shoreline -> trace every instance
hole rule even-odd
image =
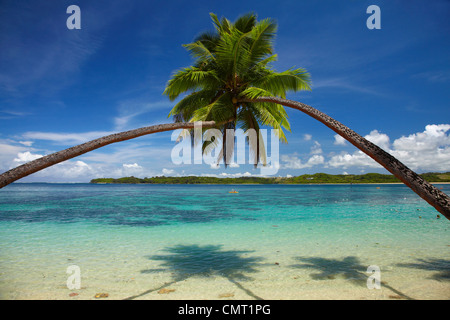
[[[69,184],[76,185],[80,184],[101,185],[234,185],[232,186],[241,185],[405,185],[401,182],[374,182],[370,183],[366,182],[357,183],[121,183],[89,182],[25,182],[15,182],[10,185],[25,184],[29,185],[36,184],[55,184],[53,185],[62,184]],[[432,184],[446,185],[450,184],[450,182],[428,182]]]
[[[406,185],[401,182],[382,182],[376,183],[378,182],[369,183],[363,182],[365,183],[99,183],[91,182],[89,183],[79,183],[82,184],[109,185],[128,185],[126,184],[133,185],[225,185],[223,186],[230,185],[234,186],[239,185]],[[450,182],[428,182],[434,184],[443,184],[445,185],[450,184]],[[58,184],[57,182],[53,184]],[[65,184],[64,182],[60,184]]]

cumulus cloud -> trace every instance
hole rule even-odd
[[[171,169],[169,169],[163,168],[162,171],[163,175],[171,175],[175,173],[175,171]]]
[[[208,173],[199,175],[202,176],[209,177],[228,178],[244,177],[255,176],[261,176],[259,175],[253,175],[249,172],[239,173],[229,173],[223,172],[219,174],[212,174]]]
[[[17,166],[17,162],[13,160],[16,156],[18,160],[19,158],[18,153],[25,152],[29,148],[25,148],[23,145],[19,146],[13,144],[12,145],[10,141],[1,141],[0,139],[0,170],[1,172],[6,171],[12,168],[13,167]]]
[[[343,169],[347,169],[350,167],[363,167],[380,168],[381,166],[361,151],[357,151],[351,154],[345,152],[341,154],[332,156],[330,160],[326,163],[332,167],[342,167]]]
[[[44,169],[24,178],[23,181],[42,182],[40,181],[53,182],[87,182],[94,177],[98,177],[95,174],[99,172],[98,168],[94,168],[83,161],[77,160],[78,161],[69,160]],[[39,158],[38,155],[25,152],[18,155],[14,161],[19,162],[17,165]]]
[[[413,170],[428,171],[446,171],[450,170],[450,124],[445,124],[433,125],[426,126],[424,131],[400,137],[391,144],[389,136],[376,130],[371,131],[365,138],[374,143],[391,154]],[[361,151],[357,151],[351,154],[347,152],[337,155],[332,156],[327,164],[332,167],[341,167],[344,169],[351,167],[361,167],[380,168],[381,166]]]
[[[221,173],[220,176],[223,177],[240,177],[244,176],[245,177],[251,176],[253,175],[249,172],[244,172],[246,173],[237,173],[233,174],[227,173]]]
[[[424,132],[412,134],[408,136],[404,136],[394,141],[393,145],[395,150],[400,151],[414,152],[427,151],[434,151],[440,148],[445,148],[450,146],[450,135],[446,134],[447,131],[450,130],[450,125],[446,124],[440,125],[427,125]]]
[[[144,174],[144,172],[143,167],[137,164],[138,163],[126,164],[126,163],[122,165],[122,169],[120,174],[123,176],[138,176]]]
[[[93,154],[70,160],[54,165],[23,178],[19,181],[28,182],[89,182],[91,179],[101,177],[111,177],[115,178],[132,175],[137,176],[152,176],[157,175],[158,171],[148,170],[130,159],[133,155],[129,148],[125,150],[120,150],[121,154],[126,152],[126,157],[116,153],[101,156]],[[27,147],[20,141],[4,139],[0,141],[0,172],[3,172],[33,160],[40,158],[46,154],[40,150],[31,147]]]
[[[441,124],[439,125],[427,125],[424,131],[407,136],[403,136],[393,142],[393,147],[392,154],[414,170],[441,171],[446,171],[450,170],[450,124]]]
[[[299,169],[310,168],[316,165],[323,164],[324,164],[325,160],[325,159],[322,155],[318,155],[316,154],[312,156],[304,163],[295,154],[293,155],[282,155],[280,160],[284,163],[281,166],[282,169]]]
[[[69,162],[63,163],[57,166],[55,166],[56,170],[58,170],[63,178],[71,179],[75,179],[79,177],[83,177],[89,175],[92,171],[92,167],[85,163],[86,162],[81,161],[77,160],[79,161]]]
[[[372,130],[369,135],[366,135],[365,138],[371,142],[375,144],[381,148],[385,150],[389,150],[390,146],[390,138],[385,134],[378,132],[378,130]]]
[[[346,139],[341,136],[337,134],[335,136],[334,134],[335,142],[334,140],[334,145],[346,145]]]
[[[138,169],[143,168],[136,163],[133,164],[123,164],[124,169],[125,168]]]
[[[33,154],[30,152],[28,151],[24,151],[26,152],[20,152],[17,154],[17,158],[14,158],[13,162],[18,162],[23,163],[27,162],[43,157],[43,155],[37,154]]]
[[[314,145],[312,146],[310,150],[310,154],[322,154],[323,151],[322,150],[320,143],[318,141],[314,141]]]
[[[211,163],[210,166],[211,169],[219,169],[220,167],[221,166],[217,163]]]

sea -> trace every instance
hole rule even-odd
[[[316,300],[321,299],[376,300],[450,300],[450,222],[406,186],[400,184],[334,185],[162,185],[140,184],[55,184],[15,183],[0,189],[0,300],[89,300],[93,299],[126,300]],[[436,187],[450,195],[450,185],[442,184]],[[233,189],[239,193],[229,193]]]

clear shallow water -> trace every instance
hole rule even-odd
[[[110,299],[412,299],[450,299],[450,250],[449,221],[443,217],[436,219],[437,212],[408,188],[402,185],[315,185],[311,186],[253,185],[226,186],[218,185],[101,185],[79,184],[12,184],[0,190],[0,299],[93,299],[96,293],[107,292]],[[369,264],[381,267],[382,290],[369,290],[366,285]],[[79,266],[81,273],[81,289],[68,290],[66,268],[72,265]],[[167,294],[157,293],[162,288],[175,290]],[[443,192],[450,193],[450,185],[442,185]],[[231,188],[237,189],[240,194],[228,194]]]

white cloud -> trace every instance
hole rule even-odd
[[[17,154],[17,158],[16,158],[12,161],[16,162],[20,162],[23,163],[27,162],[43,157],[43,155],[35,154],[30,153],[32,152],[26,151],[24,152],[20,152]]]
[[[312,139],[312,135],[310,134],[304,134],[304,140],[306,141],[310,141]]]
[[[37,172],[20,180],[20,181],[43,182],[41,181],[52,182],[88,182],[91,178],[102,176],[101,174],[96,174],[99,172],[98,168],[94,168],[84,162],[79,160],[73,161],[68,160],[45,169]],[[22,158],[23,160],[32,159],[32,157],[26,156]]]
[[[133,164],[124,164],[122,165],[121,176],[139,176],[143,174],[144,174],[144,168],[136,163],[131,163]]]
[[[22,144],[18,144],[11,140],[7,139],[5,140],[0,140],[0,173],[6,171],[24,163],[27,162],[28,156],[24,153],[32,151],[34,152],[33,148],[26,147]],[[22,153],[23,155],[18,156]]]
[[[69,160],[36,173],[24,179],[27,181],[72,182],[86,182],[93,178],[102,177],[120,177],[133,175],[139,177],[149,177],[163,174],[168,175],[176,175],[175,171],[167,168],[164,164],[152,171],[144,167],[151,167],[146,156],[150,150],[155,155],[151,161],[161,163],[166,160],[170,162],[170,147],[156,147],[151,144],[133,143],[128,142],[117,148],[113,146],[108,152],[96,151],[82,156],[79,161]],[[450,124],[440,124],[436,125],[427,125],[423,131],[406,135],[394,140],[378,130],[373,130],[365,137],[384,149],[413,170],[418,172],[437,171],[450,171]],[[301,157],[297,154],[280,155],[281,165],[277,162],[274,168],[287,169],[299,169],[314,168],[319,171],[325,168],[338,168],[342,171],[357,170],[363,172],[382,168],[378,163],[359,150],[352,152],[344,152],[327,156],[322,152],[327,150],[318,141],[313,141],[309,156]],[[0,168],[2,172],[29,161],[34,160],[53,151],[36,148],[37,141],[32,147],[21,142],[31,141],[20,137],[17,141],[6,139],[0,140]],[[225,177],[250,176],[262,176],[262,173],[254,174],[247,172],[220,174],[221,170],[208,176]],[[56,140],[63,140],[68,138],[61,136],[52,136]],[[220,169],[221,166],[214,163],[210,169]],[[230,164],[229,168],[238,168],[239,164]]]
[[[337,134],[335,136],[334,134],[335,142],[334,140],[334,145],[346,145],[346,139],[341,136]]]
[[[357,151],[352,154],[346,153],[346,152],[339,155],[332,156],[330,160],[326,163],[332,167],[343,167],[343,169],[347,169],[354,166],[358,167],[365,166],[373,168],[380,168],[380,165],[361,151]]]
[[[320,155],[314,155],[308,160],[307,164],[310,166],[312,166],[322,164],[324,163],[324,157]]]
[[[75,179],[79,177],[83,177],[88,175],[92,172],[92,168],[87,164],[85,162],[81,161],[77,160],[79,161],[72,161],[59,164],[61,165],[55,166],[55,170],[61,169],[59,170],[60,172],[62,177],[68,179]]]
[[[82,143],[98,138],[114,133],[112,132],[96,131],[91,132],[77,133],[66,133],[44,132],[26,132],[21,136],[26,139],[39,140],[45,140],[50,141],[57,142],[61,144],[78,144]]]
[[[425,131],[409,135],[408,137],[403,136],[393,142],[393,150],[390,152],[401,161],[414,170],[435,171],[446,171],[450,170],[450,124],[442,124],[440,125],[428,125],[425,127]]]
[[[324,157],[321,155],[314,154],[316,155],[314,155],[308,159],[306,163],[302,163],[301,159],[300,159],[295,155],[283,155],[282,154],[281,159],[284,163],[281,167],[281,168],[286,169],[299,169],[310,168],[316,165],[323,164],[325,161]]]
[[[365,138],[371,142],[375,144],[386,151],[390,149],[390,141],[389,137],[385,134],[378,132],[378,130],[372,130],[369,135],[366,135]]]
[[[318,141],[314,141],[314,145],[312,146],[310,150],[310,154],[322,154],[323,151],[322,151],[320,143]]]
[[[229,173],[223,172],[219,174],[201,174],[201,176],[217,177],[222,178],[231,178],[242,177],[246,177],[253,176],[250,172],[238,173]],[[256,176],[258,176],[257,174]]]
[[[111,177],[115,178],[133,175],[141,177],[158,175],[158,171],[147,170],[136,162],[130,161],[130,157],[133,156],[133,150],[128,147],[118,153],[96,155],[95,152],[78,160],[68,160],[32,174],[23,178],[18,182],[89,182],[91,179],[101,177]],[[0,172],[3,172],[25,163],[43,157],[42,152],[11,140],[0,140]],[[127,153],[126,157],[123,153]]]
[[[136,163],[132,164],[123,164],[123,167],[126,168],[134,169],[138,169],[143,168]]]
[[[442,124],[440,125],[427,125],[424,132],[412,134],[406,137],[404,135],[400,138],[395,140],[393,144],[395,150],[400,151],[414,152],[425,151],[430,151],[438,149],[436,148],[446,147],[450,146],[450,135],[445,134],[450,129],[450,125],[446,124]]]
[[[450,124],[442,124],[438,125],[426,125],[424,132],[414,133],[397,139],[390,145],[390,138],[385,134],[381,133],[376,130],[371,131],[365,138],[379,146],[391,154],[407,166],[413,170],[428,171],[446,171],[450,170]],[[345,152],[339,155],[334,156],[326,163],[332,167],[341,167],[344,169],[351,167],[361,167],[380,168],[380,165],[361,151],[357,151],[352,154]]]
[[[171,169],[169,169],[163,168],[162,171],[163,175],[171,175],[175,173],[175,171]]]
[[[19,143],[25,146],[26,146],[30,147],[33,143],[33,141],[18,141]]]

